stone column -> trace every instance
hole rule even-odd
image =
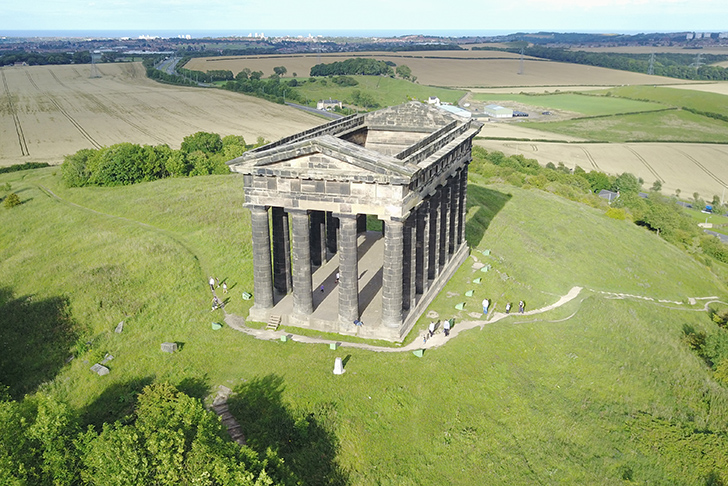
[[[367,229],[367,215],[365,214],[358,214],[356,215],[357,225],[357,233],[365,233]]]
[[[289,283],[290,277],[290,244],[289,239],[288,216],[281,207],[275,207],[271,208],[272,224],[273,256],[273,277],[275,290],[281,294],[286,294],[290,289]]]
[[[392,220],[384,222],[386,226],[384,252],[382,294],[382,323],[386,326],[392,328],[398,328],[402,325],[403,255],[403,232],[404,222]]]
[[[306,210],[297,209],[288,211],[292,220],[292,268],[293,290],[293,312],[297,314],[310,315],[313,311],[311,260],[311,256],[309,234],[310,230],[309,223],[309,217]]]
[[[460,208],[459,221],[460,233],[458,237],[458,242],[461,244],[466,241],[465,236],[465,232],[467,209],[467,200],[468,166],[466,162],[461,171],[461,177],[460,181],[461,185],[460,196]]]
[[[337,251],[337,234],[338,220],[333,216],[332,212],[326,212],[326,224],[325,222],[326,230],[326,239],[327,261],[329,261]]]
[[[403,230],[402,281],[402,306],[403,310],[408,310],[413,299],[414,289],[414,279],[410,278],[414,269],[413,265],[414,255],[414,241],[413,234],[415,217],[413,213],[405,222]]]
[[[251,214],[251,227],[253,248],[254,296],[255,300],[254,307],[266,309],[272,308],[274,304],[273,295],[273,284],[271,258],[270,231],[268,213],[266,206],[253,206],[250,208]]]
[[[324,243],[321,238],[321,227],[324,223],[324,213],[317,211],[311,211],[309,216],[310,224],[310,232],[309,234],[310,242],[311,264],[313,268],[320,267],[322,264],[322,246]]]
[[[449,234],[450,222],[449,224],[450,206],[451,199],[450,196],[450,187],[447,181],[445,185],[440,187],[440,239],[439,256],[438,263],[441,270],[444,267],[449,258]]]
[[[339,301],[338,306],[340,324],[351,324],[360,317],[358,296],[359,292],[358,275],[357,217],[353,214],[336,214],[339,220],[338,250],[340,279],[338,286]]]
[[[459,177],[456,175],[449,180],[449,185],[451,189],[451,204],[450,219],[449,242],[449,253],[453,254],[459,245],[456,245],[457,239],[457,235],[460,230],[457,223],[458,221],[460,196],[460,184]]]
[[[429,197],[429,226],[428,249],[428,279],[433,280],[437,277],[439,268],[438,262],[439,260],[439,216],[440,212],[439,207],[439,191]]]
[[[425,200],[416,210],[416,234],[415,238],[416,244],[415,254],[416,261],[415,284],[415,290],[417,294],[423,294],[427,287],[428,274],[427,270],[427,266],[429,259],[428,253],[429,243],[429,200]]]

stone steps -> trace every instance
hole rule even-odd
[[[211,407],[210,407],[220,418],[223,425],[226,429],[232,440],[240,445],[246,445],[246,440],[241,426],[230,412],[227,403],[227,398],[232,391],[226,387],[221,386],[219,391]]]
[[[269,318],[266,328],[266,330],[277,331],[278,328],[281,322],[281,316],[279,315],[271,315]]]

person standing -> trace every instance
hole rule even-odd
[[[489,304],[489,300],[487,298],[482,301],[483,310],[483,314],[487,316]]]
[[[214,277],[210,276],[209,280],[209,284],[212,292],[213,291],[214,293],[215,285],[215,281]]]
[[[519,313],[523,314],[524,313],[525,305],[524,301],[522,299],[519,303]]]
[[[507,315],[508,314],[509,314],[511,308],[511,304],[509,301],[506,305],[505,310]]]
[[[429,326],[429,335],[431,338],[434,334],[435,328],[435,322],[431,322]]]
[[[223,293],[227,293],[227,287],[226,282],[223,282],[222,285]]]
[[[449,336],[450,328],[450,321],[448,320],[447,319],[444,323],[443,328],[445,336],[447,337]]]

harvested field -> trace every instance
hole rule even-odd
[[[691,84],[676,85],[668,86],[672,88],[685,89],[719,94],[728,95],[728,82],[717,82],[713,83]],[[725,67],[728,67],[728,63],[726,63]]]
[[[198,131],[243,135],[248,142],[254,142],[258,136],[273,140],[320,124],[323,119],[290,108],[243,95],[221,90],[184,87],[161,84],[147,79],[140,63],[98,65],[101,78],[90,78],[90,65],[70,66],[7,67],[0,70],[0,166],[29,162],[61,163],[64,156],[85,148],[97,148],[123,142],[154,145],[165,144],[177,149],[184,137]]]
[[[662,194],[674,194],[676,189],[680,189],[684,196],[690,196],[697,191],[703,198],[710,199],[715,195],[720,195],[728,185],[728,144],[636,143],[617,144],[530,142],[477,139],[475,144],[489,150],[500,151],[508,155],[520,154],[537,160],[544,165],[550,162],[556,165],[560,162],[571,168],[577,165],[587,171],[598,170],[611,174],[631,172],[645,181],[644,188],[648,189],[656,179],[660,179],[663,183]]]
[[[409,66],[421,85],[451,87],[559,86],[614,86],[634,84],[662,85],[680,83],[674,79],[595,67],[526,58],[523,64],[523,74],[518,74],[521,70],[520,55],[495,51],[426,51],[413,53],[387,53],[381,52],[331,55],[251,56],[216,58],[194,58],[185,67],[194,70],[206,71],[224,69],[236,73],[245,68],[262,71],[266,76],[272,74],[274,66],[286,66],[289,75],[295,72],[298,76],[307,77],[313,64],[330,63],[358,56],[364,56]]]
[[[711,46],[703,47],[698,50],[688,49],[678,46],[613,46],[609,47],[574,47],[569,50],[576,51],[613,53],[636,54],[667,53],[692,55],[703,54],[728,55],[728,46]]]

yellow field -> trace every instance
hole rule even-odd
[[[613,86],[635,84],[680,84],[679,80],[668,78],[595,67],[526,58],[523,63],[523,74],[519,74],[521,67],[520,55],[495,51],[428,51],[412,53],[366,53],[326,55],[319,56],[315,54],[281,56],[245,56],[221,58],[194,58],[185,67],[192,70],[206,71],[213,70],[230,70],[235,74],[247,67],[253,71],[261,71],[267,76],[272,74],[274,66],[286,66],[288,78],[295,72],[298,76],[307,77],[315,64],[341,61],[357,56],[364,56],[409,66],[420,84],[438,86],[463,88],[515,86],[519,87],[538,86],[560,87],[581,86]]]
[[[122,142],[156,145],[165,143],[177,149],[184,137],[198,131],[243,135],[248,142],[253,142],[259,136],[272,140],[321,124],[322,119],[291,108],[223,90],[181,87],[161,84],[147,79],[140,63],[99,65],[100,78],[90,78],[90,65],[69,66],[5,67],[0,70],[0,166],[29,162],[61,163],[64,156],[85,148],[96,148]]]
[[[720,144],[669,143],[584,144],[576,143],[532,142],[489,140],[476,140],[476,144],[489,150],[497,150],[509,155],[520,154],[537,160],[542,164],[563,162],[566,166],[572,168],[577,165],[587,171],[598,170],[612,174],[629,172],[645,180],[644,188],[648,189],[658,177],[662,182],[662,194],[674,194],[676,189],[680,189],[683,196],[690,197],[697,191],[704,199],[712,199],[713,195],[722,196],[724,188],[728,187],[728,145]],[[504,130],[495,135],[484,129],[480,136],[501,136],[508,131]],[[514,138],[525,133],[514,132]],[[555,135],[559,140],[564,138],[560,135]],[[541,133],[541,139],[548,138]]]
[[[5,67],[0,72],[0,166],[26,162],[61,163],[64,156],[85,148],[92,148],[126,142],[155,145],[165,143],[176,149],[184,137],[198,131],[243,135],[250,143],[260,135],[271,141],[323,123],[323,119],[290,108],[240,94],[220,90],[171,86],[147,80],[141,64],[100,65],[100,78],[90,78],[90,66]],[[632,172],[645,180],[648,188],[657,177],[663,180],[664,194],[679,188],[686,196],[698,191],[705,199],[721,193],[728,182],[728,145],[700,144],[592,144],[479,140],[478,144],[490,150],[500,150],[507,154],[521,153],[545,164],[563,162],[570,167],[578,165],[587,170],[597,169],[610,173]],[[577,142],[581,139],[520,127],[518,123],[493,123],[487,122],[479,135],[487,137],[569,141]],[[569,83],[588,83],[594,71],[606,71],[624,79],[639,75],[566,64],[533,62],[550,69],[551,91],[568,89],[568,82],[557,83],[556,78],[579,72]],[[415,60],[447,85],[461,81],[458,70],[442,69],[444,62],[468,63],[476,61],[410,58],[406,61],[414,70]],[[728,83],[687,84],[690,89],[702,89],[728,94]],[[504,78],[527,79],[529,67],[526,62],[526,76],[509,73],[489,73],[489,79]],[[275,59],[260,59],[273,65],[286,65],[291,74],[295,65]],[[593,86],[607,86],[606,79],[596,77]],[[316,63],[316,57],[310,59],[300,56],[301,62]],[[519,61],[492,59],[494,63]]]

